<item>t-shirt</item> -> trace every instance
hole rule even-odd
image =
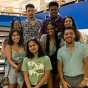
[[[72,50],[70,52],[66,46],[66,44],[58,50],[57,57],[57,59],[61,61],[63,65],[63,74],[67,76],[73,77],[81,74],[84,74],[84,65],[85,67],[84,61],[84,57],[85,59],[88,55],[88,50],[86,46],[84,45],[86,44],[82,44],[79,42],[75,42],[75,44]]]
[[[33,58],[34,59],[28,58],[26,57],[23,62],[22,67],[22,71],[27,71],[29,74],[29,79],[31,83],[31,85],[35,85],[41,80],[44,75],[45,70],[51,70],[52,68],[50,60],[48,56],[42,56],[44,57],[40,57],[35,59]],[[45,84],[48,82],[46,81],[44,84]]]

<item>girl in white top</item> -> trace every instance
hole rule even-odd
[[[43,49],[43,51],[44,49],[49,57],[50,57],[53,70],[52,69],[51,73],[49,77],[48,84],[48,88],[55,88],[59,87],[59,81],[55,79],[59,79],[56,77],[58,76],[57,73],[57,58],[56,60],[57,55],[57,51],[59,48],[60,47],[64,44],[64,41],[58,37],[58,33],[56,33],[55,29],[55,25],[51,22],[50,21],[47,25],[46,32],[47,30],[47,34],[43,34],[40,39],[40,43]]]

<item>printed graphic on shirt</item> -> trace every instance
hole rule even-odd
[[[28,69],[29,75],[37,75],[38,76],[44,74],[44,65],[40,62],[36,62],[36,64],[33,60],[32,62],[28,62],[28,67],[29,71]]]

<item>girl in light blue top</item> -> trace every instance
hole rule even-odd
[[[7,87],[11,88],[15,88],[18,86],[16,84],[20,85],[19,86],[19,88],[22,88],[23,80],[24,82],[22,72],[19,70],[21,70],[21,66],[23,59],[25,55],[23,42],[21,36],[20,32],[14,29],[10,31],[9,36],[8,43],[5,48],[5,54],[8,61],[10,65],[9,66],[10,68],[8,77],[9,81],[9,86]]]

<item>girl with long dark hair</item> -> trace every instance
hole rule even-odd
[[[51,73],[49,77],[48,84],[48,88],[58,88],[59,86],[59,81],[57,75],[58,77],[57,70],[57,51],[59,48],[60,47],[64,44],[64,41],[62,39],[58,38],[58,34],[55,30],[55,28],[56,28],[54,23],[50,22],[47,24],[47,29],[46,27],[47,34],[43,34],[40,39],[40,43],[44,51],[46,51],[46,53],[50,58],[53,70],[52,68]]]
[[[8,76],[9,82],[8,88],[16,88],[18,83],[19,88],[22,88],[23,80],[24,82],[23,76],[21,70],[21,66],[24,55],[25,57],[25,52],[22,38],[21,37],[21,33],[18,31],[14,29],[10,31],[8,38],[8,42],[6,46],[5,47],[5,55],[7,59],[8,62],[7,63],[9,62],[9,64],[5,64],[9,67],[9,72]]]

